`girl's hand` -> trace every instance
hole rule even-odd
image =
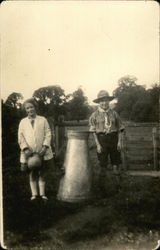
[[[21,163],[21,168],[20,168],[22,172],[26,172],[28,167],[27,168],[27,164],[25,163]]]
[[[102,146],[99,144],[97,144],[97,151],[98,153],[102,153]]]
[[[47,147],[46,146],[42,146],[42,148],[39,154],[40,156],[44,156],[45,152],[46,154]]]
[[[32,155],[32,151],[29,149],[27,147],[24,151],[25,154],[27,158],[31,156]]]

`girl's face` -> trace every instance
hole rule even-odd
[[[25,105],[25,109],[28,116],[31,117],[35,117],[36,115],[36,110],[33,104],[31,103],[26,103]]]
[[[109,100],[104,100],[106,99],[102,100],[99,102],[100,107],[104,110],[107,110],[109,107]]]

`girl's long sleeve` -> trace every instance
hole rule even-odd
[[[48,122],[45,118],[44,127],[44,131],[45,129],[44,134],[44,138],[43,145],[49,147],[51,143],[51,130],[49,126]]]
[[[22,123],[20,122],[18,130],[18,142],[20,147],[22,151],[26,148],[28,148],[28,145],[25,139],[23,134]]]

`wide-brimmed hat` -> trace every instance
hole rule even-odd
[[[110,101],[114,99],[114,97],[113,96],[109,96],[109,93],[107,91],[103,90],[99,91],[99,92],[96,99],[94,100],[93,101],[93,102],[98,103],[102,100],[105,99],[105,100],[109,100]]]

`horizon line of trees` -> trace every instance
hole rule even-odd
[[[148,89],[143,85],[137,85],[137,78],[133,76],[126,75],[118,80],[118,87],[113,91],[113,95],[118,101],[118,102],[115,108],[116,110],[124,120],[138,122],[159,122],[160,90],[160,84],[156,83],[152,85],[152,87]],[[34,91],[33,96],[37,102],[38,106],[38,114],[46,117],[52,117],[54,120],[56,122],[62,119],[67,120],[78,120],[88,119],[89,115],[96,109],[96,105],[89,105],[88,100],[89,99],[85,96],[81,86],[75,91],[71,94],[66,95],[63,89],[58,85],[52,85],[50,86],[42,87]],[[21,93],[12,92],[8,97],[6,101],[1,100],[2,104],[2,120],[6,113],[14,120],[14,116],[20,119],[25,116],[22,103],[23,97]],[[5,116],[5,121],[7,118]]]
[[[146,87],[142,85],[138,85],[136,77],[127,75],[119,79],[118,83],[118,87],[113,91],[113,96],[117,98],[118,102],[115,109],[121,116],[122,120],[126,121],[141,122],[159,122],[160,106],[160,84],[153,84],[150,89],[146,89]],[[37,114],[45,116],[49,122],[53,126],[58,122],[65,120],[84,120],[88,119],[91,113],[96,109],[96,105],[94,106],[89,105],[87,97],[85,96],[81,87],[80,87],[75,91],[72,94],[66,95],[63,89],[58,85],[54,85],[50,86],[44,87],[38,89],[34,91],[33,96],[37,102],[39,109]],[[17,141],[17,136],[18,126],[21,119],[26,116],[22,105],[23,97],[21,93],[11,93],[5,102],[2,101],[2,151],[9,154],[15,154],[11,147],[18,148]]]

